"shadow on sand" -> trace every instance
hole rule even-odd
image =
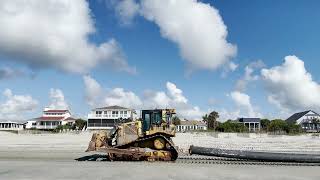
[[[111,161],[109,160],[107,155],[95,154],[91,155],[90,155],[82,157],[75,159],[77,161]]]

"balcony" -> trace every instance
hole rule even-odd
[[[125,118],[129,118],[131,117],[126,114],[88,114],[88,119],[114,119]]]
[[[36,127],[36,129],[53,129],[57,128],[58,125],[38,125],[34,127]]]

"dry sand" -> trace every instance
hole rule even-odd
[[[320,167],[289,167],[267,166],[218,165],[162,163],[158,162],[154,163],[142,162],[135,163],[131,162],[79,162],[74,159],[91,154],[84,152],[91,137],[91,133],[71,134],[15,134],[4,132],[0,132],[0,179],[115,179],[179,179],[269,179],[320,179]],[[191,144],[200,146],[226,148],[227,149],[240,149],[266,151],[281,152],[314,153],[320,153],[320,138],[309,135],[297,136],[273,136],[250,134],[237,134],[191,133],[176,134],[178,135],[174,139],[175,144],[185,151],[186,151]]]

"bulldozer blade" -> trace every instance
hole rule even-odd
[[[87,152],[92,151],[96,151],[98,147],[99,148],[103,147],[107,145],[107,143],[106,143],[108,138],[106,133],[104,132],[100,132],[96,133],[93,133],[91,140],[89,143],[88,147],[86,151]]]
[[[89,144],[89,145],[86,151],[85,152],[95,151],[96,150],[96,146],[94,141],[90,141]]]

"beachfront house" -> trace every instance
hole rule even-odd
[[[68,124],[70,125],[74,124],[76,119],[72,118],[69,110],[57,110],[53,109],[45,108],[41,117],[36,118],[30,121],[32,123],[36,122],[35,127],[36,129],[47,130],[52,130],[56,128],[60,125],[64,125]],[[33,126],[31,123],[31,127],[34,127],[34,123]]]
[[[183,132],[192,131],[203,130],[207,130],[207,126],[206,123],[202,122],[203,121],[191,120],[181,120],[180,123],[180,125],[176,125],[176,128],[177,132]]]
[[[302,112],[296,113],[291,116],[286,120],[288,123],[292,123],[300,125],[303,130],[307,132],[320,132],[320,115],[314,111],[310,110],[306,111],[304,111]]]
[[[90,130],[108,129],[112,129],[118,124],[124,122],[128,122],[133,120],[133,115],[135,112],[134,110],[129,108],[118,106],[106,106],[108,107],[103,107],[92,109],[90,113],[88,114],[88,118],[87,129]]]
[[[23,124],[21,123],[16,122],[12,121],[0,121],[0,131],[3,130],[12,131],[23,130]]]
[[[27,129],[36,129],[37,121],[35,120],[29,120],[25,123],[24,124],[24,128]]]
[[[247,127],[250,133],[251,132],[259,132],[261,128],[261,124],[260,123],[261,119],[259,118],[239,118],[238,121],[239,123],[243,124],[243,126]]]

